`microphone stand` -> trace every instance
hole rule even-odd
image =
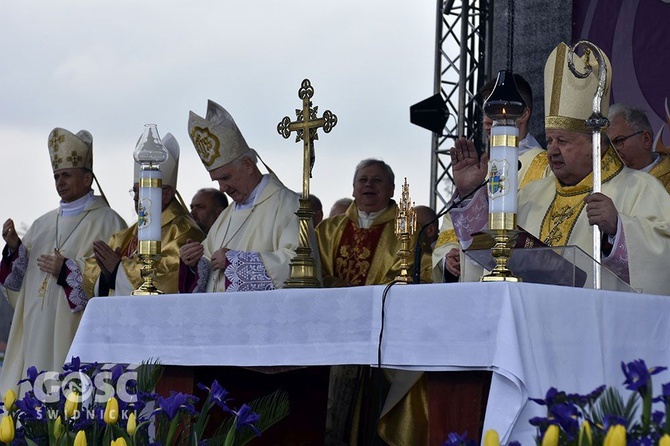
[[[487,179],[479,185],[471,192],[465,196],[454,202],[430,221],[422,226],[419,232],[417,242],[414,251],[414,270],[411,284],[420,284],[422,248],[422,239],[425,229],[449,212],[449,211],[458,206],[464,201],[472,197],[476,192],[487,184],[490,181]]]

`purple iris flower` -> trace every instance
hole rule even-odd
[[[551,415],[558,424],[566,433],[571,440],[579,431],[579,424],[578,420],[579,412],[574,404],[568,403],[554,404],[550,409]]]
[[[652,422],[653,422],[658,425],[660,425],[662,422],[665,416],[664,412],[660,411],[654,411],[652,415]]]
[[[18,419],[24,424],[28,421],[37,420],[43,420],[45,416],[41,402],[30,392],[26,392],[23,398],[15,401],[15,403],[19,411]]]
[[[180,410],[184,410],[191,414],[195,414],[195,409],[192,405],[198,400],[195,397],[181,393],[170,392],[172,393],[168,398],[158,397],[157,402],[159,408],[154,411],[154,413],[162,412],[166,414],[169,420],[173,420]]]
[[[664,370],[666,370],[666,367],[655,367],[648,369],[643,359],[638,359],[626,364],[623,361],[621,364],[622,370],[626,378],[624,383],[627,389],[639,392],[643,397],[647,392],[647,387],[652,375],[659,373]]]
[[[123,373],[125,372],[125,368],[124,366],[120,364],[116,364],[111,370],[111,380],[114,385],[118,382],[118,380]]]
[[[198,382],[198,387],[203,390],[207,390],[209,393],[209,399],[214,402],[226,412],[231,412],[231,410],[227,404],[229,392],[220,385],[217,380],[214,380],[210,388]]]
[[[552,387],[546,392],[545,399],[529,398],[529,400],[541,405],[547,406],[551,406],[558,402],[565,400],[566,396],[565,392],[559,391],[556,388]]]
[[[662,394],[657,397],[653,398],[653,402],[670,402],[670,382],[662,385]]]
[[[620,425],[627,427],[627,420],[623,417],[612,415],[606,415],[603,419],[603,432],[607,432],[611,426]]]
[[[467,432],[465,432],[461,435],[456,434],[458,433],[453,432],[448,435],[448,439],[444,442],[442,446],[461,446],[466,444],[467,440]]]
[[[26,370],[26,375],[27,377],[19,381],[17,384],[22,384],[20,383],[29,382],[33,387],[35,382],[35,381],[40,374],[44,372],[45,371],[37,372],[36,366],[31,366]]]
[[[447,439],[442,446],[477,446],[477,442],[475,440],[471,439],[468,440],[467,436],[467,432],[465,432],[461,435],[454,433],[450,433]],[[521,445],[516,445],[519,446]]]
[[[252,411],[251,407],[244,403],[241,408],[237,412],[233,411],[236,417],[236,429],[238,430],[245,426],[249,426],[251,428],[256,432],[257,436],[260,436],[261,434],[260,430],[253,425],[260,419],[260,415]]]

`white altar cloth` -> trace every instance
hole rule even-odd
[[[525,446],[533,445],[534,428],[527,423],[532,416],[545,416],[543,407],[528,401],[528,397],[543,398],[550,386],[572,393],[588,393],[602,384],[621,386],[624,378],[619,364],[641,358],[650,366],[670,366],[670,301],[668,297],[571,288],[525,283],[458,283],[448,284],[393,286],[386,298],[382,347],[382,367],[424,370],[428,371],[483,369],[494,371],[483,429],[497,429],[503,441],[518,440]],[[384,286],[335,289],[296,289],[259,292],[95,298],[89,302],[69,354],[86,362],[137,363],[152,357],[167,365],[226,365],[245,366],[362,364],[376,365]],[[654,379],[655,388],[670,380],[670,372],[664,372]]]

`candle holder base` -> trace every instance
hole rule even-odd
[[[493,237],[495,244],[491,249],[491,253],[497,265],[491,270],[490,274],[482,276],[480,282],[521,282],[522,279],[514,275],[507,267],[508,262],[511,255],[511,248],[513,247],[519,232],[518,230],[500,229],[502,230],[493,230],[485,231]]]
[[[139,254],[140,262],[143,264],[140,271],[140,274],[143,281],[142,285],[131,293],[134,296],[139,295],[137,296],[159,295],[164,293],[157,288],[154,283],[153,280],[155,276],[155,270],[153,266],[155,260],[157,256],[152,254]]]

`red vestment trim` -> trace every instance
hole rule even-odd
[[[334,267],[334,275],[346,281],[351,285],[356,286],[365,285],[375,253],[385,225],[381,224],[368,228],[358,228],[353,222],[349,220],[346,225],[344,230],[335,256]]]

